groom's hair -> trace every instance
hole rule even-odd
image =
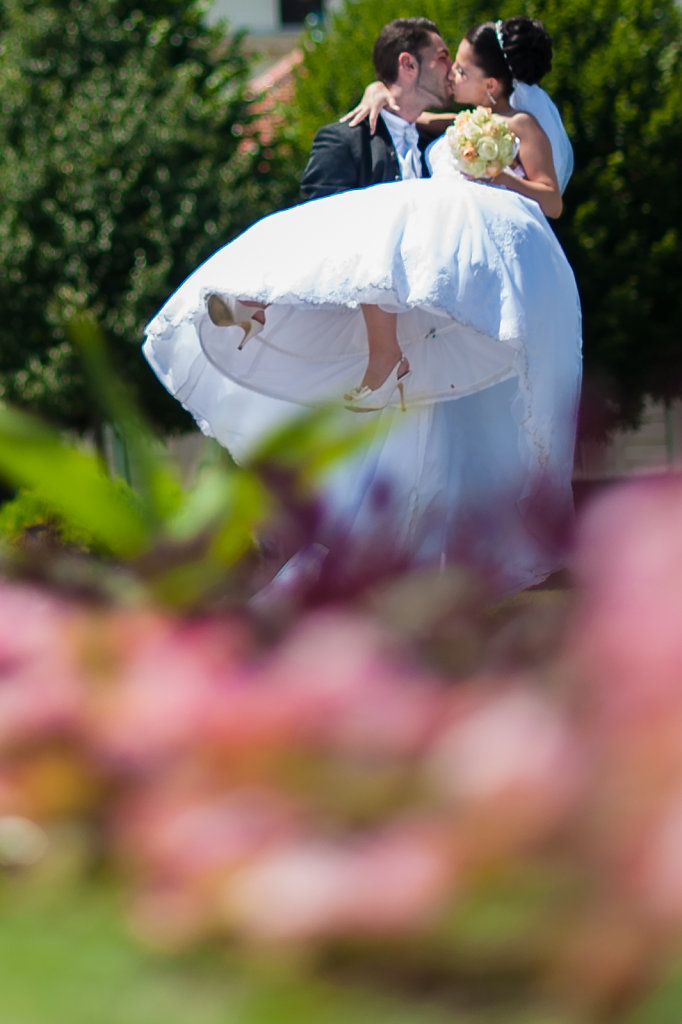
[[[410,52],[419,62],[421,50],[430,44],[432,34],[440,35],[440,31],[434,22],[422,17],[394,19],[383,27],[374,45],[373,60],[378,79],[388,85],[392,84],[397,80],[399,71],[398,58],[401,52]]]

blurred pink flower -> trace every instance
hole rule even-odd
[[[40,737],[72,729],[79,720],[82,694],[75,662],[73,627],[80,613],[77,608],[34,587],[3,583],[0,587],[0,749]]]
[[[179,620],[168,614],[138,610],[131,612],[110,612],[99,622],[93,617],[88,624],[90,635],[83,639],[83,667],[89,679],[87,706],[89,738],[99,755],[140,766],[177,754],[183,750],[201,745],[203,724],[210,719],[221,692],[229,692],[243,674],[243,661],[247,644],[245,631],[230,619]]]
[[[444,702],[444,689],[434,679],[417,670],[413,664],[403,665],[384,632],[371,622],[356,615],[338,611],[309,615],[277,649],[252,668],[240,687],[224,692],[214,703],[205,726],[214,743],[226,745],[235,750],[261,744],[286,746],[304,744],[360,754],[364,749],[376,756],[406,756],[420,749],[438,725]]]
[[[249,788],[231,792],[212,789],[214,779],[176,780],[139,790],[117,807],[110,822],[114,853],[134,882],[129,917],[134,931],[146,941],[158,946],[173,948],[193,943],[224,928],[219,897],[227,879],[265,852],[291,843],[300,830],[297,808],[293,802],[278,792]]]
[[[634,898],[650,915],[665,926],[679,928],[682,924],[682,787],[672,797],[656,814],[650,814],[645,830],[639,832],[631,862],[626,864],[625,877],[625,891],[630,900]]]
[[[575,575],[584,592],[572,639],[583,671],[595,690],[594,699],[612,721],[633,721],[643,714],[682,714],[682,497],[682,477],[677,475],[643,480],[616,487],[594,502],[583,516],[575,562]]]
[[[270,942],[308,941],[363,934],[386,935],[418,931],[432,922],[456,887],[458,868],[455,856],[442,828],[427,822],[404,822],[366,836],[334,842],[312,836],[280,846],[255,859],[234,876],[223,889],[222,906],[226,922],[251,939]]]
[[[426,770],[432,786],[452,804],[455,826],[463,829],[474,846],[488,846],[499,855],[544,838],[561,825],[583,791],[586,767],[579,739],[567,715],[545,695],[529,686],[507,680],[471,701],[471,695],[463,694],[465,711],[456,717],[435,742],[426,761]]]
[[[246,788],[233,791],[213,788],[214,779],[160,780],[157,785],[137,790],[134,795],[120,803],[113,816],[113,834],[118,853],[143,881],[173,882],[181,887],[203,883],[206,879],[232,871],[269,847],[290,841],[300,828],[296,805],[289,797],[273,790]]]

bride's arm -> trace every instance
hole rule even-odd
[[[546,135],[532,115],[520,112],[511,119],[510,126],[520,140],[519,158],[527,177],[523,179],[507,169],[495,177],[495,183],[534,199],[538,202],[547,217],[556,218],[561,214],[563,204],[553,161],[551,146]]]
[[[368,117],[372,134],[375,132],[379,115],[382,109],[397,111],[399,108],[387,86],[377,80],[367,86],[358,105],[341,118],[341,122],[348,122],[351,127],[355,126]],[[418,126],[427,134],[435,138],[444,132],[446,128],[452,124],[455,114],[442,112],[438,113],[425,111],[417,119]]]
[[[420,129],[428,135],[436,138],[446,130],[453,122],[456,115],[454,112],[435,112],[425,111],[418,117],[416,122]]]
[[[343,122],[348,122],[350,127],[354,127],[368,117],[372,135],[375,131],[379,115],[382,109],[397,111],[399,108],[387,86],[379,81],[374,81],[367,86],[358,105],[339,119]]]

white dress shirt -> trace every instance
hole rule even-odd
[[[419,134],[416,124],[410,122],[387,110],[382,110],[381,115],[388,129],[394,144],[403,179],[422,177],[422,166],[421,153],[418,146]]]

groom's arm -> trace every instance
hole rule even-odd
[[[364,186],[367,182],[363,181],[362,139],[360,130],[348,128],[344,123],[325,125],[316,133],[309,159],[301,180],[301,189],[307,199],[313,199]]]

